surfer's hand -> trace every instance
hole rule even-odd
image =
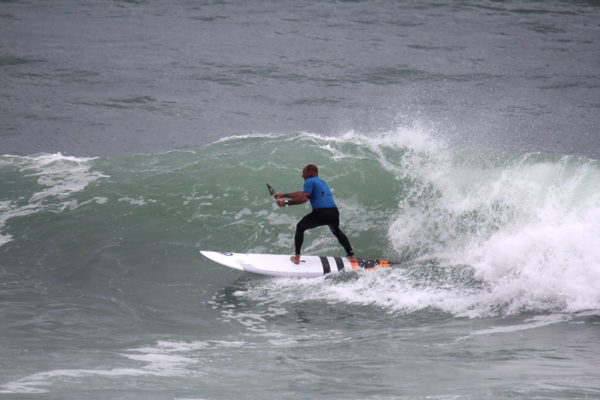
[[[280,199],[282,196],[283,198],[282,193],[279,192],[275,192],[273,195],[276,199]]]
[[[285,207],[290,205],[291,204],[287,202],[289,201],[285,199],[277,199],[277,205],[280,207]]]

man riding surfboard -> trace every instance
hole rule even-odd
[[[353,250],[347,237],[339,226],[339,211],[335,202],[331,191],[329,187],[318,175],[318,169],[316,165],[312,164],[308,164],[303,168],[302,175],[305,181],[302,191],[284,194],[277,192],[273,195],[277,200],[278,207],[302,204],[310,200],[313,211],[302,218],[296,226],[295,239],[295,253],[290,259],[295,264],[299,264],[302,245],[305,231],[311,229],[321,226],[327,225],[331,231],[345,250],[349,261],[356,262]]]

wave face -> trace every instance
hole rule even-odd
[[[387,257],[401,264],[395,269],[360,275],[360,280],[346,277],[312,281],[276,279],[249,286],[248,296],[277,296],[280,300],[321,299],[330,301],[374,305],[394,314],[432,310],[468,317],[515,315],[530,312],[573,312],[600,309],[600,226],[600,162],[591,159],[530,154],[519,155],[476,151],[453,152],[426,127],[416,125],[372,136],[351,132],[336,138],[303,133],[285,135],[230,137],[194,151],[136,155],[114,158],[82,158],[53,154],[0,157],[0,169],[3,191],[0,203],[0,249],[4,289],[16,296],[64,296],[64,290],[91,290],[103,299],[127,289],[131,308],[148,295],[144,283],[149,279],[165,279],[165,265],[171,271],[168,280],[212,281],[222,270],[196,254],[197,249],[276,253],[291,253],[295,222],[310,209],[306,205],[279,210],[269,198],[265,182],[284,192],[301,189],[301,168],[308,162],[318,164],[321,176],[332,186],[341,213],[342,225],[358,254],[367,257]],[[343,255],[343,250],[324,227],[307,233],[304,254]]]

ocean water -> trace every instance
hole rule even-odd
[[[0,391],[0,399],[600,399],[600,63],[600,3],[592,1],[246,1],[31,1],[0,1]],[[265,182],[282,191],[299,190],[303,165],[314,162],[332,188],[341,212],[342,226],[360,257],[394,259],[395,266],[386,270],[349,272],[313,279],[268,278],[245,275],[210,262],[198,253],[199,249],[290,254],[295,224],[309,209],[308,205],[279,209],[268,195]],[[305,254],[342,256],[344,251],[324,227],[306,233]]]

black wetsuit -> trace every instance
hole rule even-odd
[[[345,250],[348,256],[353,255],[353,250],[347,237],[339,226],[339,211],[337,207],[332,208],[321,208],[314,210],[309,214],[302,218],[297,225],[295,236],[295,248],[296,254],[300,254],[303,242],[304,234],[306,230],[321,226],[328,225],[332,233],[333,233]]]
[[[334,200],[330,189],[326,183],[317,176],[305,180],[303,191],[308,194],[313,210],[312,212],[301,219],[297,225],[295,236],[295,252],[300,255],[304,236],[304,231],[317,227],[327,225],[344,248],[348,256],[353,255],[353,250],[346,235],[341,230],[339,226],[339,211]]]

